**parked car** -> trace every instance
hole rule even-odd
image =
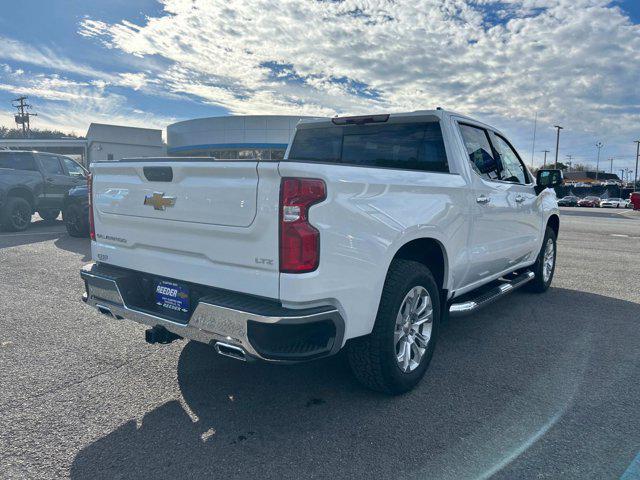
[[[71,188],[65,195],[63,203],[63,219],[66,229],[70,236],[77,237],[89,237],[89,213],[88,188],[86,184]]]
[[[588,196],[584,198],[583,198],[578,201],[578,206],[581,207],[599,207],[600,205],[600,201],[601,201],[599,197],[592,196]]]
[[[558,200],[558,204],[559,206],[572,207],[577,207],[579,198],[575,196],[568,195]]]
[[[86,169],[71,158],[59,155],[41,152],[2,150],[0,154],[0,223],[5,230],[14,231],[24,231],[30,226],[32,214],[36,212],[46,221],[53,221],[58,217],[62,208],[65,195],[70,188],[86,183]]]
[[[210,344],[222,355],[245,361],[258,359],[278,363],[298,362],[333,355],[344,347],[354,374],[367,387],[396,395],[416,386],[431,360],[443,315],[465,315],[526,284],[534,292],[545,292],[552,280],[555,268],[559,213],[554,187],[562,184],[561,170],[539,170],[535,181],[508,139],[493,127],[453,113],[436,110],[401,114],[305,120],[298,124],[286,157],[280,161],[191,161],[187,158],[100,162],[92,165],[92,263],[81,269],[87,290],[85,301],[110,318],[125,318],[151,326],[145,336],[150,343],[167,343],[181,337]]]
[[[600,202],[600,207],[603,208],[618,208],[622,207],[624,208],[626,204],[625,200],[621,198],[609,198],[607,199],[602,199]]]

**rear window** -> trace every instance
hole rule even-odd
[[[36,171],[35,161],[32,154],[27,152],[20,152],[2,151],[0,154],[0,168],[4,168],[17,170]]]
[[[440,125],[437,121],[424,123],[356,125],[302,128],[296,132],[289,155],[290,161],[306,161],[349,165],[443,172],[449,172],[448,164]]]

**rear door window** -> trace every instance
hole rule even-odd
[[[296,134],[288,158],[293,161],[311,161],[327,163],[337,163],[348,165],[442,172],[450,172],[440,126],[438,122],[419,123],[359,125],[301,128]]]
[[[32,154],[27,152],[17,152],[5,151],[0,153],[0,168],[28,171],[37,171],[34,159]]]

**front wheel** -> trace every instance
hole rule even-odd
[[[532,269],[535,275],[534,279],[524,286],[527,290],[538,293],[543,293],[548,289],[553,279],[555,270],[557,253],[556,248],[556,235],[553,229],[547,226],[541,249],[535,264],[533,265]]]
[[[373,390],[395,395],[406,392],[414,388],[424,375],[431,360],[436,342],[440,317],[440,300],[439,289],[429,269],[423,264],[407,260],[393,260],[386,279],[375,323],[371,334],[351,340],[348,346],[348,356],[351,368],[356,378],[365,386]]]

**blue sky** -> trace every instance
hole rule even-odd
[[[594,163],[597,140],[603,141],[602,160],[614,155],[614,167],[632,166],[634,150],[632,141],[640,136],[640,3],[636,0],[414,0],[396,3],[389,0],[356,1],[280,0],[229,1],[215,0],[34,0],[6,5],[0,18],[0,125],[12,126],[10,99],[26,93],[38,114],[33,125],[84,133],[90,121],[158,127],[183,119],[226,114],[301,114],[326,115],[423,109],[441,106],[484,119],[511,135],[526,161],[531,160],[534,113],[539,112],[534,163],[540,163],[543,149],[554,150],[554,123],[564,125],[560,158],[572,153],[575,162]]]

